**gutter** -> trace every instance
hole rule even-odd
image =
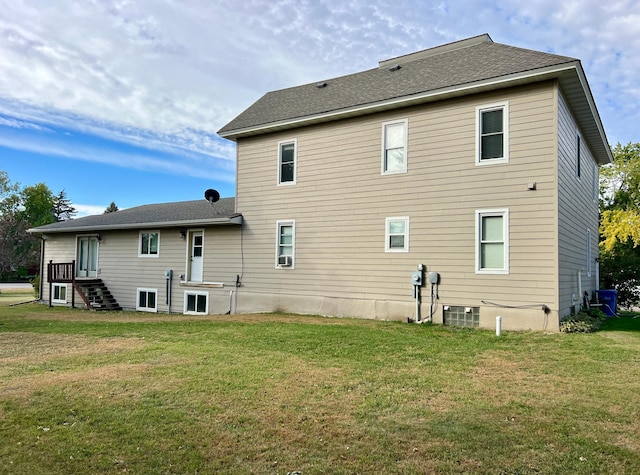
[[[598,162],[602,164],[613,162],[613,158],[606,135],[585,75],[579,59],[566,63],[484,80],[462,85],[456,85],[412,95],[399,97],[353,107],[268,123],[224,131],[218,131],[219,136],[235,142],[237,139],[286,129],[316,124],[388,110],[399,107],[405,107],[482,92],[495,90],[506,87],[528,84],[557,78],[562,84],[564,77],[569,76],[576,80],[582,91],[581,98],[569,103],[571,107],[586,105],[591,113],[592,121],[587,118],[585,123],[576,118],[580,125],[587,127],[591,124],[595,126],[592,134],[586,136],[596,156],[599,156]],[[598,147],[597,140],[603,145]]]
[[[144,228],[163,228],[186,227],[201,226],[224,225],[241,225],[244,219],[240,213],[229,217],[203,220],[202,219],[194,220],[185,220],[161,222],[145,222],[135,223],[94,225],[57,227],[48,229],[44,227],[34,228],[27,229],[27,233],[41,233],[52,234],[57,233],[80,232],[117,230],[139,229]]]
[[[377,112],[399,107],[403,107],[490,90],[521,84],[535,82],[559,77],[563,73],[577,69],[578,61],[519,73],[504,77],[493,78],[463,85],[457,85],[412,95],[395,98],[335,111],[325,112],[308,116],[293,118],[270,123],[236,129],[228,131],[218,131],[218,136],[234,141],[238,138],[266,133],[271,131],[307,125]]]

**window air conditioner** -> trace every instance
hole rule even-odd
[[[292,264],[292,256],[284,256],[284,255],[278,257],[278,266],[283,267],[290,267]]]

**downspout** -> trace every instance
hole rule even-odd
[[[45,247],[45,239],[43,234],[41,237],[41,249],[40,270],[40,274],[38,294],[38,300],[41,301],[43,293],[44,270]]]
[[[585,270],[582,268],[577,271],[578,281],[578,291],[579,301],[582,302],[583,295],[582,286],[582,280],[581,278],[582,272]]]
[[[172,286],[172,281],[173,271],[170,269],[166,270],[165,269],[166,285],[166,303],[168,306],[168,313],[171,314],[171,308]]]

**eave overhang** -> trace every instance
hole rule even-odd
[[[27,229],[28,233],[37,234],[85,233],[104,231],[132,230],[143,229],[155,229],[189,227],[223,226],[226,225],[241,225],[244,219],[240,213],[229,217],[188,220],[181,220],[161,222],[142,222],[136,223],[116,224],[68,226],[57,228],[46,229],[46,226]]]
[[[231,130],[219,133],[221,137],[234,141],[242,138],[348,118],[405,107],[423,104],[451,98],[491,91],[548,80],[557,79],[582,131],[584,137],[600,164],[610,163],[613,159],[603,126],[583,70],[579,60],[566,63],[460,85],[456,85],[411,95],[394,98],[343,109],[336,110]]]

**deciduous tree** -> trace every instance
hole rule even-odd
[[[624,306],[636,305],[640,300],[640,143],[631,143],[624,145],[618,144],[613,149],[614,162],[601,168],[601,208],[600,241],[601,248],[600,259],[600,269],[603,287],[618,289],[618,301]]]

